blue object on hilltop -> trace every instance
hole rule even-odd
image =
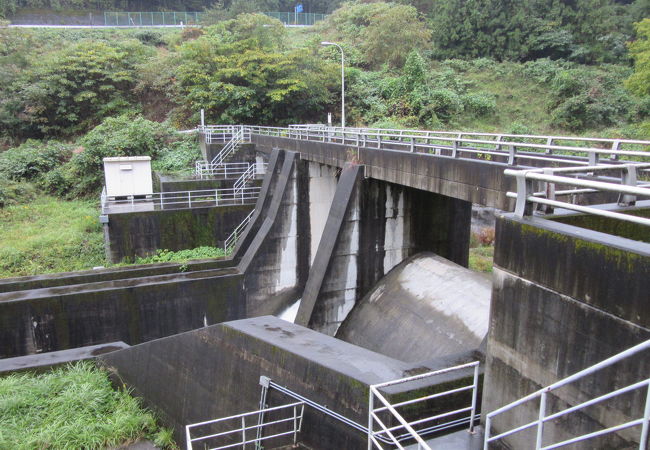
[[[298,13],[302,13],[303,11],[303,7],[302,3],[298,3],[295,7],[295,12]]]

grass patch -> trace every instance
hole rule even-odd
[[[475,271],[487,273],[491,273],[492,271],[494,251],[494,246],[480,246],[478,247],[470,248],[469,255],[469,268]]]
[[[102,228],[98,221],[99,209],[95,201],[65,201],[49,197],[40,197],[28,204],[10,206],[0,210],[0,277],[9,277],[88,269],[105,263]]]
[[[89,448],[100,448],[125,444],[144,438],[152,439],[158,446],[169,447],[174,446],[170,432],[159,427],[153,414],[143,409],[138,399],[131,397],[127,391],[113,389],[106,373],[89,362],[80,362],[42,375],[24,374],[15,374],[0,379],[0,448],[23,449],[46,448],[68,449]]]

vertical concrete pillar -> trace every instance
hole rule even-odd
[[[244,241],[249,242],[248,247],[239,247],[238,254],[243,252],[238,267],[244,274],[244,286],[246,301],[246,316],[251,317],[277,313],[300,296],[305,283],[308,267],[309,241],[306,209],[308,203],[305,197],[306,168],[294,152],[283,152],[284,159],[277,155],[272,158],[276,163],[270,176],[273,180],[265,185],[269,188],[263,191],[264,197],[258,203],[263,206],[263,210],[258,212]]]
[[[430,251],[466,267],[468,262],[471,210],[471,203],[403,186],[372,179],[363,179],[360,166],[348,166],[342,172],[322,236],[319,241],[296,322],[332,336],[356,303],[392,268],[411,255],[424,251]],[[312,229],[316,229],[314,216],[311,215]]]

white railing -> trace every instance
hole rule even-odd
[[[623,159],[650,160],[650,152],[644,150],[650,146],[650,141],[552,136],[518,135],[482,133],[464,133],[429,131],[339,128],[334,127],[326,128],[297,127],[288,128],[249,126],[251,134],[264,135],[311,141],[336,143],[351,146],[417,153],[421,153],[460,158],[482,159],[506,163],[510,165],[525,165],[535,161],[580,165],[597,165],[601,159],[606,157],[611,163]]]
[[[211,163],[216,165],[223,164],[230,155],[235,152],[239,145],[244,139],[244,134],[243,127],[240,126],[235,129],[231,139],[212,160]]]
[[[232,188],[220,189],[185,191],[154,193],[149,195],[118,197],[103,197],[102,202],[102,214],[148,209],[175,209],[199,207],[216,206],[248,205],[255,204],[260,194],[261,187],[246,187],[236,191]]]
[[[619,194],[619,204],[626,206],[635,204],[637,197],[650,198],[650,183],[636,181],[640,173],[646,174],[650,167],[650,163],[643,164],[624,164],[577,167],[552,168],[521,170],[506,169],[504,174],[516,177],[517,183],[517,193],[507,192],[508,197],[516,198],[515,214],[521,217],[533,214],[532,204],[539,204],[554,208],[562,208],[650,226],[650,219],[642,217],[586,206],[576,205],[571,203],[558,201],[555,197],[570,195],[599,192],[611,192]],[[534,192],[533,181],[544,182],[544,191]],[[556,191],[556,184],[574,187]],[[621,172],[618,177],[611,177],[612,172]],[[594,178],[599,174],[603,172],[608,176]]]
[[[250,222],[255,210],[253,209],[239,225],[235,229],[227,238],[224,243],[224,250],[227,255],[231,251],[232,251],[246,228]]]
[[[558,389],[644,351],[650,350],[650,340],[648,340],[564,379],[487,414],[485,424],[484,450],[488,450],[490,443],[531,428],[536,428],[535,450],[539,450],[559,448],[569,445],[637,426],[641,427],[639,444],[638,448],[642,450],[646,449],[650,427],[650,378],[637,382],[551,414],[547,413],[547,396]],[[643,388],[647,390],[644,409],[639,418],[624,423],[544,446],[544,428],[547,423],[559,418],[620,395]],[[495,417],[520,405],[539,399],[539,408],[538,419],[515,428],[492,436],[492,425]]]
[[[205,161],[196,161],[195,166],[195,175],[199,176],[201,180],[205,177],[224,179],[229,179],[238,178],[249,170],[251,165],[250,163],[242,162],[214,164]]]
[[[251,164],[247,171],[243,173],[235,182],[233,186],[236,192],[246,187],[248,182],[257,178],[258,174],[265,173],[267,165],[266,163],[255,163]]]
[[[419,449],[431,450],[429,446],[421,436],[437,431],[469,422],[469,432],[473,432],[474,424],[477,417],[476,408],[478,389],[479,361],[457,366],[370,386],[369,403],[368,450],[372,449],[373,445],[379,449],[383,448],[380,442],[388,442],[400,449],[404,449],[402,443],[406,440],[416,440]],[[468,385],[433,394],[391,404],[378,390],[388,387],[408,383],[473,368],[473,383]],[[446,396],[458,394],[464,392],[471,392],[471,398],[469,406],[411,421],[405,419],[398,409],[418,403],[428,401]],[[398,425],[388,426],[386,417],[398,420]],[[375,408],[375,397],[383,405]],[[457,418],[441,423],[436,423],[443,419],[453,418]],[[380,417],[380,413],[385,413],[384,421]],[[379,430],[375,432],[375,423],[379,426]],[[459,418],[457,416],[467,414],[470,415]]]
[[[187,450],[193,450],[195,443],[201,443],[201,448],[208,448],[215,450],[236,447],[241,447],[245,449],[247,444],[255,444],[255,448],[261,448],[260,443],[265,440],[277,438],[284,436],[293,435],[293,444],[297,444],[297,435],[301,429],[304,412],[304,402],[295,402],[277,407],[267,408],[214,420],[206,421],[188,425],[185,428]],[[270,414],[277,415],[285,412],[285,415],[265,422],[265,417]],[[264,437],[264,430],[270,427],[274,427],[273,433]],[[228,427],[227,431],[213,432],[220,426]],[[195,437],[191,435],[198,433],[201,429],[208,430]],[[285,426],[290,426],[286,431],[281,431]]]

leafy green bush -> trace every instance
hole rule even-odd
[[[37,189],[33,184],[25,182],[16,182],[0,177],[0,208],[8,206],[28,203],[37,197]]]
[[[220,258],[226,256],[226,252],[221,248],[203,246],[198,248],[175,251],[172,251],[164,249],[159,250],[153,255],[146,257],[137,257],[135,260],[135,264],[147,264],[167,262],[185,262],[191,260],[203,259]]]
[[[163,152],[151,165],[154,170],[165,172],[190,173],[194,171],[194,165],[196,161],[202,159],[202,155],[195,136],[187,136],[176,144],[174,147]]]
[[[464,108],[464,110],[478,117],[486,116],[495,112],[496,108],[496,100],[493,95],[485,93],[469,93],[471,94],[466,94],[461,97]]]
[[[72,155],[73,146],[54,141],[43,141],[29,140],[20,146],[0,153],[0,177],[4,177],[11,180],[20,181],[20,180],[33,181],[38,180],[52,170],[68,161]]]
[[[60,174],[62,178],[69,178],[70,184],[74,186],[73,195],[96,195],[101,188],[103,180],[103,158],[107,157],[130,156],[148,156],[155,158],[181,138],[167,125],[147,120],[140,116],[128,114],[117,117],[107,119],[78,141],[84,149],[81,153],[75,155],[70,162],[70,170]]]

